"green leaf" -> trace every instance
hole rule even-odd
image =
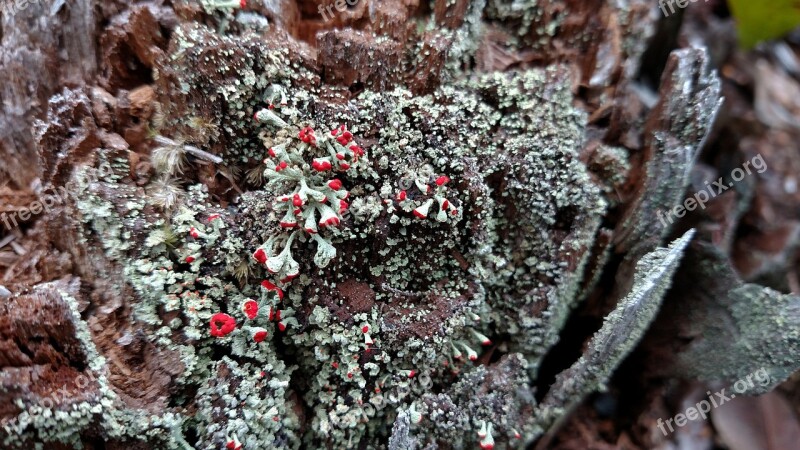
[[[737,23],[740,45],[746,49],[750,49],[760,42],[781,37],[800,24],[800,0],[729,0],[729,4]]]

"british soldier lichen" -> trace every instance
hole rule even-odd
[[[337,253],[330,240],[320,235],[327,228],[340,226],[349,205],[346,201],[350,194],[343,186],[343,182],[332,174],[344,174],[357,168],[365,154],[363,149],[355,143],[353,135],[343,124],[318,137],[311,126],[291,127],[269,108],[256,112],[255,119],[278,131],[265,137],[268,143],[267,156],[264,160],[264,174],[269,189],[286,192],[278,197],[273,206],[276,215],[281,217],[279,224],[288,233],[271,237],[254,252],[254,258],[283,283],[287,283],[299,275],[300,265],[292,256],[291,249],[295,239],[312,240],[318,245],[314,263],[321,268],[326,267]],[[281,98],[285,98],[282,89],[273,86],[274,91],[279,91]]]
[[[426,443],[452,439],[469,449],[492,444],[504,449],[517,432],[530,435],[532,428],[516,420],[510,399],[491,395],[484,405],[466,395],[490,354],[507,354],[515,363],[513,387],[526,390],[527,372],[550,347],[561,327],[550,315],[570,306],[584,257],[603,208],[577,157],[585,117],[574,111],[567,81],[558,67],[524,72],[514,79],[491,75],[446,84],[432,95],[414,96],[402,89],[337,97],[340,103],[324,101],[312,72],[252,34],[226,38],[197,25],[176,27],[168,71],[181,87],[174,105],[189,105],[190,112],[173,111],[171,128],[192,130],[185,117],[200,117],[220,132],[193,137],[192,144],[218,156],[242,175],[234,180],[244,192],[226,197],[192,176],[197,157],[163,150],[158,164],[181,189],[173,209],[144,215],[146,199],[136,209],[117,209],[105,193],[125,189],[122,181],[103,191],[84,186],[79,190],[86,228],[108,237],[106,247],[123,263],[125,279],[135,292],[134,319],[153,328],[153,344],[179,353],[185,368],[174,383],[198,412],[179,427],[198,437],[198,447],[216,450],[228,446],[286,448],[378,447],[387,440],[397,411],[410,411],[412,432]],[[438,408],[426,395],[453,390],[452,401]],[[450,405],[454,415],[451,428],[436,428]],[[486,420],[486,436],[475,435]],[[570,266],[558,259],[570,252]],[[504,402],[493,417],[493,404]]]

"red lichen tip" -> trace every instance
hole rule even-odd
[[[246,8],[247,4],[247,1],[245,0],[240,0],[240,8]]]
[[[332,179],[334,180],[331,180],[327,183],[328,187],[329,187],[335,191],[337,191],[341,189],[343,184],[342,184],[341,180],[337,179]]]
[[[215,220],[216,219],[220,218],[220,214],[213,214],[206,220],[209,222],[211,222]]]
[[[397,196],[397,200],[400,201],[404,201],[407,197],[407,193],[405,190],[401,190],[398,194]]]
[[[193,226],[190,230],[190,236],[196,239],[199,238],[199,233]]]
[[[364,150],[360,147],[359,146],[354,144],[349,147],[351,151],[353,151],[356,156],[363,156],[364,154]]]
[[[312,163],[312,168],[320,172],[329,170],[332,168],[332,164],[328,161],[323,159],[315,159]]]
[[[302,197],[298,194],[294,194],[293,199],[293,204],[295,207],[299,207],[303,205],[304,203]]]
[[[253,333],[253,340],[257,343],[259,343],[263,341],[268,337],[268,333],[266,330],[262,329],[256,329],[258,330]]]
[[[210,323],[211,335],[217,337],[223,337],[232,332],[236,327],[236,322],[234,318],[224,313],[217,313],[211,316]]]
[[[362,332],[364,333],[368,333],[369,331],[369,326],[367,325],[368,326],[363,326],[362,328]]]
[[[273,291],[277,293],[279,300],[283,300],[283,291],[274,284],[267,280],[263,280],[260,285],[269,291]]]
[[[185,258],[185,262],[190,264],[194,262],[196,259],[196,258],[192,256],[188,256]]]
[[[445,184],[450,181],[450,178],[446,176],[441,176],[437,178],[435,182],[436,182],[437,186],[441,186]]]
[[[253,320],[257,316],[259,309],[258,303],[252,300],[247,300],[243,305],[243,310],[248,319]]]
[[[267,255],[265,251],[263,249],[259,248],[254,252],[253,257],[255,260],[261,264],[265,264],[267,261]]]
[[[416,374],[415,370],[410,370],[408,374],[408,378],[413,378]]]

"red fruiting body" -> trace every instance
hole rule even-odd
[[[303,205],[303,201],[300,195],[298,194],[294,194],[293,199],[293,204],[294,206],[299,207]]]
[[[480,446],[482,450],[490,450],[494,449],[494,444],[492,443],[481,443]]]
[[[411,370],[408,375],[408,378],[413,378],[416,374],[415,370]]]
[[[257,332],[253,334],[253,339],[256,343],[260,343],[266,339],[268,335],[267,331],[257,331]]]
[[[348,371],[347,376],[350,380],[351,379],[353,378],[353,374],[349,372]]]
[[[263,280],[260,285],[269,291],[274,291],[277,293],[279,300],[283,300],[283,291],[275,285],[267,280]]]
[[[283,322],[279,322],[278,325],[279,330],[282,332],[284,332],[286,330],[286,326]]]
[[[350,165],[344,162],[340,164],[341,169],[346,170],[348,170],[350,167]]]
[[[345,159],[345,155],[341,153],[336,153],[336,158],[339,160],[343,160]]]
[[[310,127],[307,126],[298,133],[298,137],[305,143],[312,145],[316,145],[316,139],[314,135],[314,130]]]
[[[436,179],[436,184],[439,186],[441,186],[445,184],[450,181],[450,178],[446,176],[441,176]]]
[[[415,210],[417,209],[413,210],[413,213],[417,218],[424,219],[427,217],[425,214],[423,214],[417,210]]]
[[[329,187],[335,191],[337,191],[341,189],[342,188],[342,184],[341,180],[335,179],[333,179],[327,183],[328,187]]]
[[[444,200],[442,203],[442,210],[446,210],[449,206],[449,204],[448,200]]]
[[[476,361],[477,359],[477,355],[473,354],[474,355],[470,355],[469,358],[470,361]]]
[[[320,222],[319,226],[337,226],[341,223],[339,218],[334,216],[329,219],[323,223],[324,222]]]
[[[369,326],[366,326],[362,327],[362,332],[365,333],[369,332]]]
[[[298,225],[297,224],[296,222],[287,222],[282,221],[281,220],[280,225],[282,228],[293,228]]]
[[[276,167],[274,171],[279,172],[287,167],[288,167],[288,165],[285,161],[281,161]]]
[[[265,251],[260,248],[255,251],[253,255],[254,259],[258,261],[261,264],[265,264],[267,260],[267,256]]]
[[[190,264],[193,263],[196,259],[192,256],[188,256],[185,258],[185,262]]]
[[[190,236],[196,239],[199,237],[199,233],[193,226],[190,230]]]
[[[246,8],[247,4],[247,1],[245,0],[241,0],[240,3],[240,7],[242,8]]]
[[[357,156],[363,156],[364,154],[364,150],[360,147],[356,145],[352,145],[349,147],[356,155]]]
[[[334,362],[331,364],[334,369],[338,369],[339,364],[337,363],[339,362]]]
[[[406,199],[407,198],[407,194],[405,190],[401,190],[398,194],[397,196],[397,200],[402,201]]]
[[[252,300],[247,300],[243,306],[243,310],[248,318],[252,320],[257,316],[259,308],[258,303]]]
[[[276,158],[276,154],[273,148],[270,148],[268,151],[269,156],[274,158],[275,156]]]
[[[489,339],[485,339],[487,340],[482,341],[482,345],[485,346],[487,346],[492,345],[492,341]]]
[[[314,160],[312,163],[312,167],[316,170],[321,172],[322,171],[326,171],[331,169],[332,167],[331,163],[325,160]]]
[[[226,448],[230,450],[234,450],[236,445],[234,441],[228,441],[226,445]]]
[[[236,322],[234,318],[224,313],[217,313],[212,316],[210,321],[211,335],[217,337],[223,337],[232,332],[236,326]]]
[[[214,214],[210,216],[209,217],[207,220],[208,222],[212,222],[214,220],[219,218],[220,216],[220,214]]]

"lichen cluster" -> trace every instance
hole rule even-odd
[[[142,194],[129,188],[127,160],[114,161],[115,176],[99,182],[75,181],[74,198],[83,233],[100,236],[109,259],[121,265],[126,283],[133,288],[133,320],[147,327],[150,341],[181,356],[183,370],[172,386],[179,398],[165,415],[147,419],[162,425],[148,436],[163,448],[183,448],[191,435],[195,448],[384,448],[400,426],[415,443],[487,448],[517,448],[542,431],[531,412],[537,402],[528,393],[544,354],[555,344],[566,317],[578,298],[583,269],[606,205],[578,157],[587,117],[573,107],[569,68],[554,66],[515,73],[456,77],[428,95],[415,96],[401,87],[385,92],[366,91],[354,97],[327,87],[287,49],[274,48],[253,33],[228,38],[199,25],[183,25],[173,32],[169,56],[157,75],[166,119],[158,132],[222,158],[218,168],[241,192],[221,194],[191,175],[189,155],[163,156],[152,182]],[[176,190],[171,203],[153,202],[164,189]],[[128,427],[134,415],[123,410],[116,421]]]

